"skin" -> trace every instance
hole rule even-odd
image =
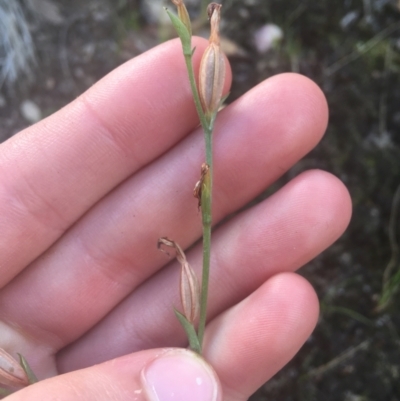
[[[0,243],[0,346],[11,353],[22,352],[40,378],[52,378],[13,394],[10,400],[88,400],[129,400],[140,385],[140,371],[160,352],[160,347],[186,347],[185,336],[173,313],[173,304],[179,308],[178,265],[156,249],[157,238],[168,235],[186,249],[201,237],[201,221],[193,191],[204,157],[204,146],[191,96],[179,41],[173,40],[157,47],[119,67],[62,110],[11,138],[0,146],[0,224],[2,235]],[[293,357],[314,329],[318,316],[318,300],[311,284],[294,272],[333,243],[345,230],[351,216],[351,203],[347,190],[337,178],[323,171],[313,170],[301,174],[272,196],[255,206],[239,213],[217,228],[213,236],[208,324],[205,339],[205,357],[219,376],[225,400],[244,401]],[[216,124],[215,138],[214,224],[237,211],[271,184],[317,144],[326,130],[328,115],[326,100],[320,89],[307,78],[294,74],[281,74],[263,82],[221,112]],[[197,244],[187,252],[188,260],[197,272],[201,266],[201,247]],[[194,63],[197,70],[207,42],[196,37]],[[231,73],[227,66],[225,93],[229,90]]]

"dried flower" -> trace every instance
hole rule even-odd
[[[16,387],[26,386],[29,385],[29,380],[26,373],[19,363],[10,355],[4,349],[0,348],[0,383],[6,385]]]
[[[195,187],[193,193],[194,197],[198,199],[198,207],[200,210],[201,204],[201,200],[204,182],[206,176],[209,171],[209,165],[205,163],[203,163],[201,167],[201,174],[200,179],[195,185]]]
[[[177,6],[178,16],[180,20],[181,20],[188,30],[190,36],[192,35],[192,31],[190,18],[186,7],[183,1],[184,0],[171,0],[173,4]]]
[[[225,59],[220,47],[219,26],[221,5],[216,3],[211,3],[207,9],[210,20],[211,28],[211,32],[209,40],[209,44],[202,57],[200,68],[199,81],[199,94],[205,114],[210,117],[217,111],[220,105],[225,78]]]
[[[158,248],[162,250],[160,245],[163,245],[174,248],[176,252],[176,258],[181,264],[180,287],[180,296],[184,315],[189,322],[193,324],[198,317],[200,306],[200,293],[199,284],[195,273],[189,264],[183,251],[177,243],[167,237],[163,237],[158,240]]]

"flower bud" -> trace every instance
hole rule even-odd
[[[209,40],[209,44],[202,57],[199,76],[199,93],[204,112],[206,116],[210,117],[217,112],[221,101],[225,78],[225,59],[220,47],[219,26],[221,5],[212,2],[208,7],[207,11],[210,18],[211,32]]]
[[[183,1],[184,0],[172,0],[172,3],[177,6],[178,16],[180,20],[181,20],[188,30],[190,36],[192,35],[192,31],[190,18],[186,7]]]
[[[29,385],[29,380],[26,373],[19,363],[9,354],[4,350],[0,348],[0,383],[6,385],[14,387],[18,387],[25,386]]]

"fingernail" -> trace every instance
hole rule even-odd
[[[221,400],[221,391],[219,381],[213,369],[199,356],[193,352],[187,350],[177,349],[163,354],[151,362],[148,366],[143,369],[141,377],[144,392],[148,401],[217,401]]]

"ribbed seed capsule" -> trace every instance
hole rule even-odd
[[[200,287],[195,272],[189,264],[183,251],[179,245],[174,241],[166,237],[163,237],[158,239],[158,248],[162,250],[161,245],[163,245],[174,248],[176,252],[176,258],[181,265],[180,286],[180,296],[183,310],[183,314],[189,322],[193,324],[198,318],[200,307]]]
[[[15,387],[26,386],[29,384],[29,381],[26,373],[20,365],[11,355],[7,353],[4,349],[0,348],[0,383],[6,385]]]
[[[210,19],[211,28],[211,32],[209,40],[209,44],[202,57],[199,76],[199,94],[205,114],[209,117],[213,115],[217,111],[221,101],[225,78],[225,60],[220,47],[219,29],[220,13],[221,5],[212,2],[208,7],[208,11]]]

